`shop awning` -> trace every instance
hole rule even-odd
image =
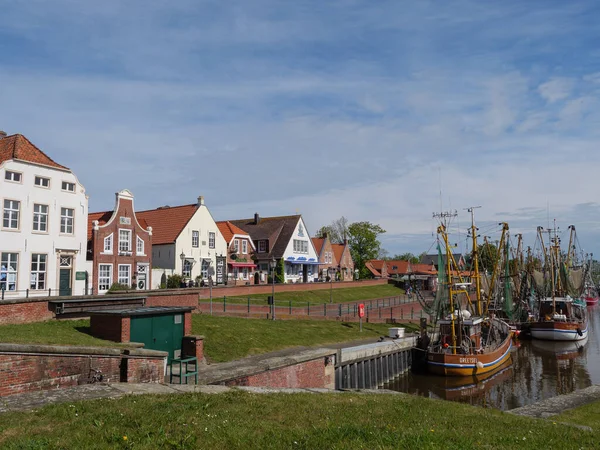
[[[257,266],[256,264],[249,262],[229,262],[229,266],[230,265],[233,267],[243,267],[256,268]]]

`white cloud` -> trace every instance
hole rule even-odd
[[[545,99],[549,103],[554,103],[560,100],[566,99],[570,94],[572,90],[573,86],[573,81],[569,79],[563,78],[555,78],[542,84],[538,86],[538,91],[541,97]]]

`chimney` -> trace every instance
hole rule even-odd
[[[254,224],[258,224],[260,221],[260,217],[258,213],[255,213],[254,216]]]
[[[197,200],[198,200],[197,202],[198,206],[203,206],[204,204],[204,198],[203,196],[199,196]]]
[[[324,231],[323,233],[322,231],[322,236],[320,236],[324,239],[327,239],[327,235],[328,235],[326,231]]]
[[[1,130],[0,131],[0,139],[1,139],[7,136],[7,133],[5,131]]]

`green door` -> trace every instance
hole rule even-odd
[[[145,348],[155,350],[168,352],[168,362],[177,357],[179,357],[182,344],[183,332],[183,313],[165,315],[147,316],[132,317],[130,324],[130,341],[143,343]]]
[[[59,274],[59,296],[72,296],[71,279],[71,269],[65,269],[61,268]]]

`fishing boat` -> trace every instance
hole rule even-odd
[[[472,283],[466,280],[456,263],[449,244],[446,225],[442,223],[438,228],[438,236],[442,242],[438,241],[438,261],[442,262],[441,245],[445,247],[445,268],[439,264],[438,275],[436,339],[431,342],[427,350],[426,358],[427,368],[431,373],[448,376],[468,376],[479,375],[495,370],[511,359],[512,334],[509,325],[495,316],[484,317],[478,266],[477,241],[477,230],[475,226],[473,208],[470,208],[472,224],[474,271],[469,277],[475,281],[475,303],[471,302],[470,295]]]
[[[585,301],[587,306],[593,306],[597,304],[599,300],[599,298],[598,293],[596,289],[593,285],[591,286],[587,286],[584,292],[584,293],[583,297]]]
[[[558,341],[576,341],[586,339],[588,334],[586,302],[582,297],[582,290],[586,267],[574,264],[572,252],[573,245],[576,239],[574,226],[570,226],[569,250],[565,258],[560,248],[560,242],[555,224],[553,229],[547,230],[549,237],[548,249],[544,244],[542,227],[538,227],[538,235],[544,254],[544,266],[543,271],[535,271],[533,275],[540,293],[536,318],[530,327],[531,336],[535,339]]]

